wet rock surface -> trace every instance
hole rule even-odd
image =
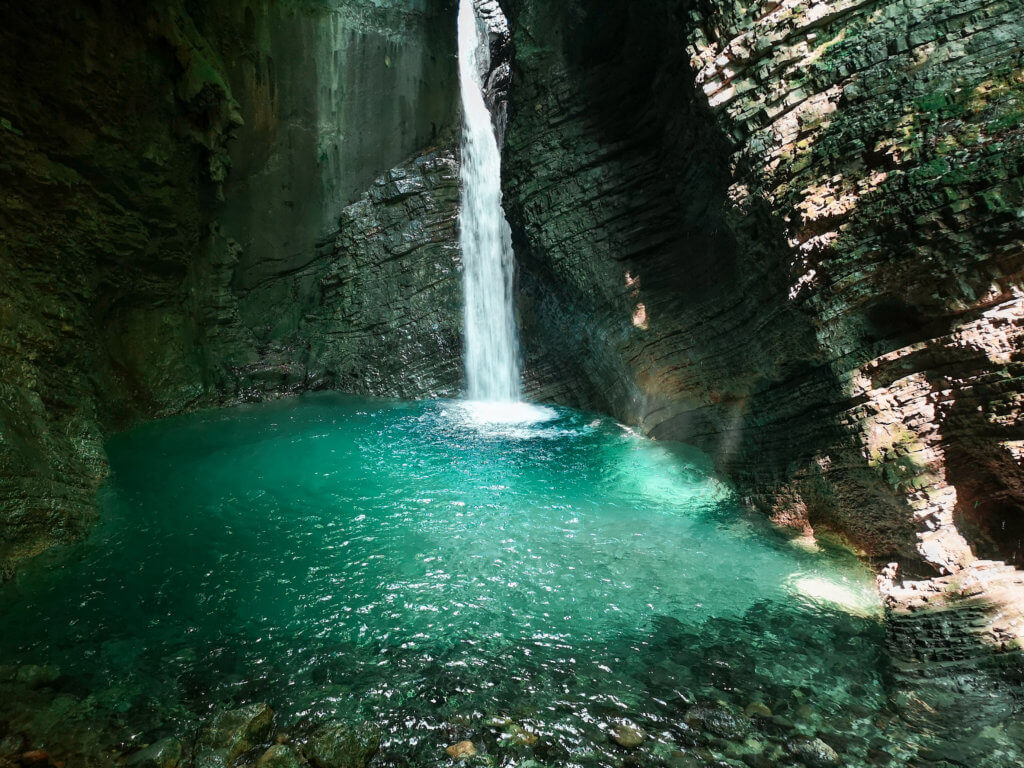
[[[1013,455],[1021,378],[1012,354],[1024,315],[1020,302],[1024,141],[1016,116],[1021,95],[1017,18],[1007,3],[978,0],[886,5],[853,0],[828,9],[814,3],[733,5],[615,4],[596,15],[577,5],[521,0],[510,4],[513,38],[519,42],[506,149],[506,199],[521,261],[520,306],[535,393],[608,410],[658,437],[695,442],[708,450],[755,504],[792,527],[837,528],[872,556],[929,562],[936,568],[957,569],[1002,538],[1005,557],[1013,557],[1017,539],[985,525],[1019,525],[1021,464]]]
[[[273,730],[274,718],[274,711],[266,703],[257,703],[238,709],[219,712],[208,725],[201,730],[197,742],[197,751],[201,754],[207,751],[213,752],[222,759],[224,765],[229,767],[243,754],[253,749],[259,744],[269,739]]]
[[[786,742],[785,747],[789,755],[810,768],[828,768],[841,765],[839,755],[827,744],[819,738],[797,738]]]
[[[106,475],[103,436],[133,421],[308,388],[366,383],[365,389],[400,394],[455,390],[460,375],[446,351],[458,318],[437,268],[409,268],[414,260],[437,257],[439,268],[452,269],[451,253],[409,256],[419,242],[455,241],[435,211],[455,205],[436,189],[394,177],[387,191],[373,179],[429,147],[452,139],[458,119],[456,62],[438,51],[455,49],[455,8],[444,0],[401,6],[354,0],[332,3],[255,1],[200,3],[162,2],[20,6],[11,10],[0,33],[0,181],[6,191],[0,203],[0,292],[6,309],[0,335],[0,576],[10,576],[16,562],[58,542],[79,538],[95,520],[93,493]],[[372,187],[380,213],[362,212],[334,247],[339,214]],[[425,359],[422,385],[395,372]],[[387,232],[388,244],[371,242],[374,227]],[[348,312],[334,311],[322,301],[349,302]],[[432,344],[423,341],[419,323],[431,324]],[[329,288],[319,284],[331,268],[338,272]],[[430,300],[439,308],[427,318],[422,308]],[[399,286],[408,298],[395,306]]]
[[[315,730],[307,743],[305,751],[310,762],[318,768],[365,768],[379,749],[381,735],[378,727],[365,723],[332,722],[322,725]]]
[[[836,530],[875,561],[898,561],[910,575],[971,574],[976,557],[1020,564],[1021,483],[1019,338],[1024,319],[1022,296],[1024,135],[1021,129],[1020,21],[1009,3],[987,0],[899,3],[648,3],[611,3],[597,12],[580,3],[511,0],[508,11],[517,52],[505,152],[506,202],[520,260],[519,303],[530,387],[536,396],[606,410],[656,437],[694,442],[707,450],[753,506],[806,535]],[[952,636],[945,641],[1005,670],[1020,669],[1015,647],[935,617]],[[1010,727],[1005,713],[1020,710],[1019,674],[1010,672],[988,722],[997,733]],[[981,634],[998,637],[1002,613],[991,604],[974,614]],[[967,688],[981,691],[986,673],[969,672]],[[780,722],[800,724],[795,712],[774,713]],[[952,690],[956,673],[935,673]]]
[[[181,760],[183,752],[183,745],[176,737],[166,737],[130,756],[125,763],[126,768],[176,768]],[[283,766],[275,766],[272,768],[287,768]]]
[[[268,749],[256,762],[257,768],[299,768],[302,764],[300,757],[294,748],[287,744],[275,744]]]
[[[225,401],[256,400],[276,394],[324,388],[387,396],[454,396],[461,387],[461,282],[456,231],[459,175],[453,150],[441,149],[418,157],[385,173],[355,202],[341,210],[340,229],[322,242],[309,263],[264,286],[266,306],[283,307],[273,326],[253,331],[233,304],[211,328],[209,347],[216,366],[216,390]],[[219,274],[226,284],[232,273],[227,269]]]

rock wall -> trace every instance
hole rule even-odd
[[[1017,4],[990,0],[791,2],[616,2],[598,11],[583,4],[509,0],[516,54],[506,148],[506,197],[520,257],[520,309],[534,392],[554,399],[605,409],[655,435],[702,445],[751,502],[793,527],[838,529],[875,560],[896,559],[907,567],[956,571],[980,555],[1020,561],[1022,536],[1020,440],[1022,281],[1024,258],[1024,52]]]
[[[888,588],[887,646],[892,660],[893,708],[918,732],[933,735],[933,742],[920,758],[947,765],[1000,766],[1017,763],[1022,734],[1019,717],[1024,665],[1024,602],[1024,574],[1010,566],[980,559],[957,574]]]
[[[93,518],[93,492],[106,474],[103,433],[133,420],[310,387],[341,386],[384,394],[456,392],[460,376],[454,240],[457,182],[451,145],[456,131],[455,4],[446,0],[221,0],[204,4],[183,0],[44,2],[8,7],[0,34],[0,383],[0,574],[9,575],[15,560],[82,533]]]
[[[337,230],[312,250],[312,259],[297,270],[278,276],[270,285],[276,301],[264,306],[260,319],[266,326],[254,328],[243,320],[238,295],[226,289],[236,272],[238,245],[228,239],[221,241],[227,256],[196,282],[223,286],[216,294],[224,302],[208,304],[201,347],[218,402],[257,400],[269,395],[329,388],[382,396],[455,396],[462,387],[462,319],[460,257],[457,244],[458,172],[454,149],[441,147],[394,168],[377,178],[358,200],[342,209]]]
[[[688,441],[706,449],[748,502],[802,532],[836,530],[883,568],[894,712],[927,737],[926,763],[1001,766],[1013,762],[1022,702],[1024,583],[1024,497],[1021,348],[1024,316],[1024,44],[1018,3],[987,0],[761,0],[745,5],[708,0],[601,4],[508,0],[516,57],[509,100],[505,192],[520,263],[519,303],[531,390],[539,397],[606,410],[658,437]],[[931,579],[898,583],[914,573]]]

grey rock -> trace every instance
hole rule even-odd
[[[300,768],[301,762],[299,757],[294,748],[286,744],[275,744],[268,749],[259,759],[256,764],[257,768]]]
[[[236,709],[219,712],[200,732],[197,744],[202,749],[220,755],[225,765],[230,765],[241,755],[269,739],[273,730],[273,711],[266,703],[257,703]]]
[[[819,738],[793,738],[786,743],[786,749],[792,757],[800,761],[809,768],[833,768],[841,765],[841,760],[835,750]]]
[[[175,737],[166,737],[131,755],[126,762],[127,768],[176,768],[181,759],[183,750],[182,743]]]

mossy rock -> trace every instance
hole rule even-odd
[[[204,727],[199,736],[198,745],[200,749],[204,748],[221,756],[225,765],[230,766],[241,755],[269,739],[272,733],[274,712],[266,703],[257,703],[236,709],[219,712],[208,725]]]
[[[311,736],[306,748],[306,755],[316,768],[365,768],[379,749],[380,739],[380,732],[376,725],[368,723],[353,724],[343,721],[333,721],[322,725]]]

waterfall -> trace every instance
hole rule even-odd
[[[514,264],[510,228],[504,215],[500,182],[500,151],[489,111],[485,102],[483,79],[490,61],[487,28],[478,20],[472,0],[460,0],[458,27],[458,51],[460,82],[464,118],[461,172],[462,199],[459,217],[460,245],[463,259],[465,363],[468,399],[482,401],[517,402],[520,398],[520,368],[512,292]]]

